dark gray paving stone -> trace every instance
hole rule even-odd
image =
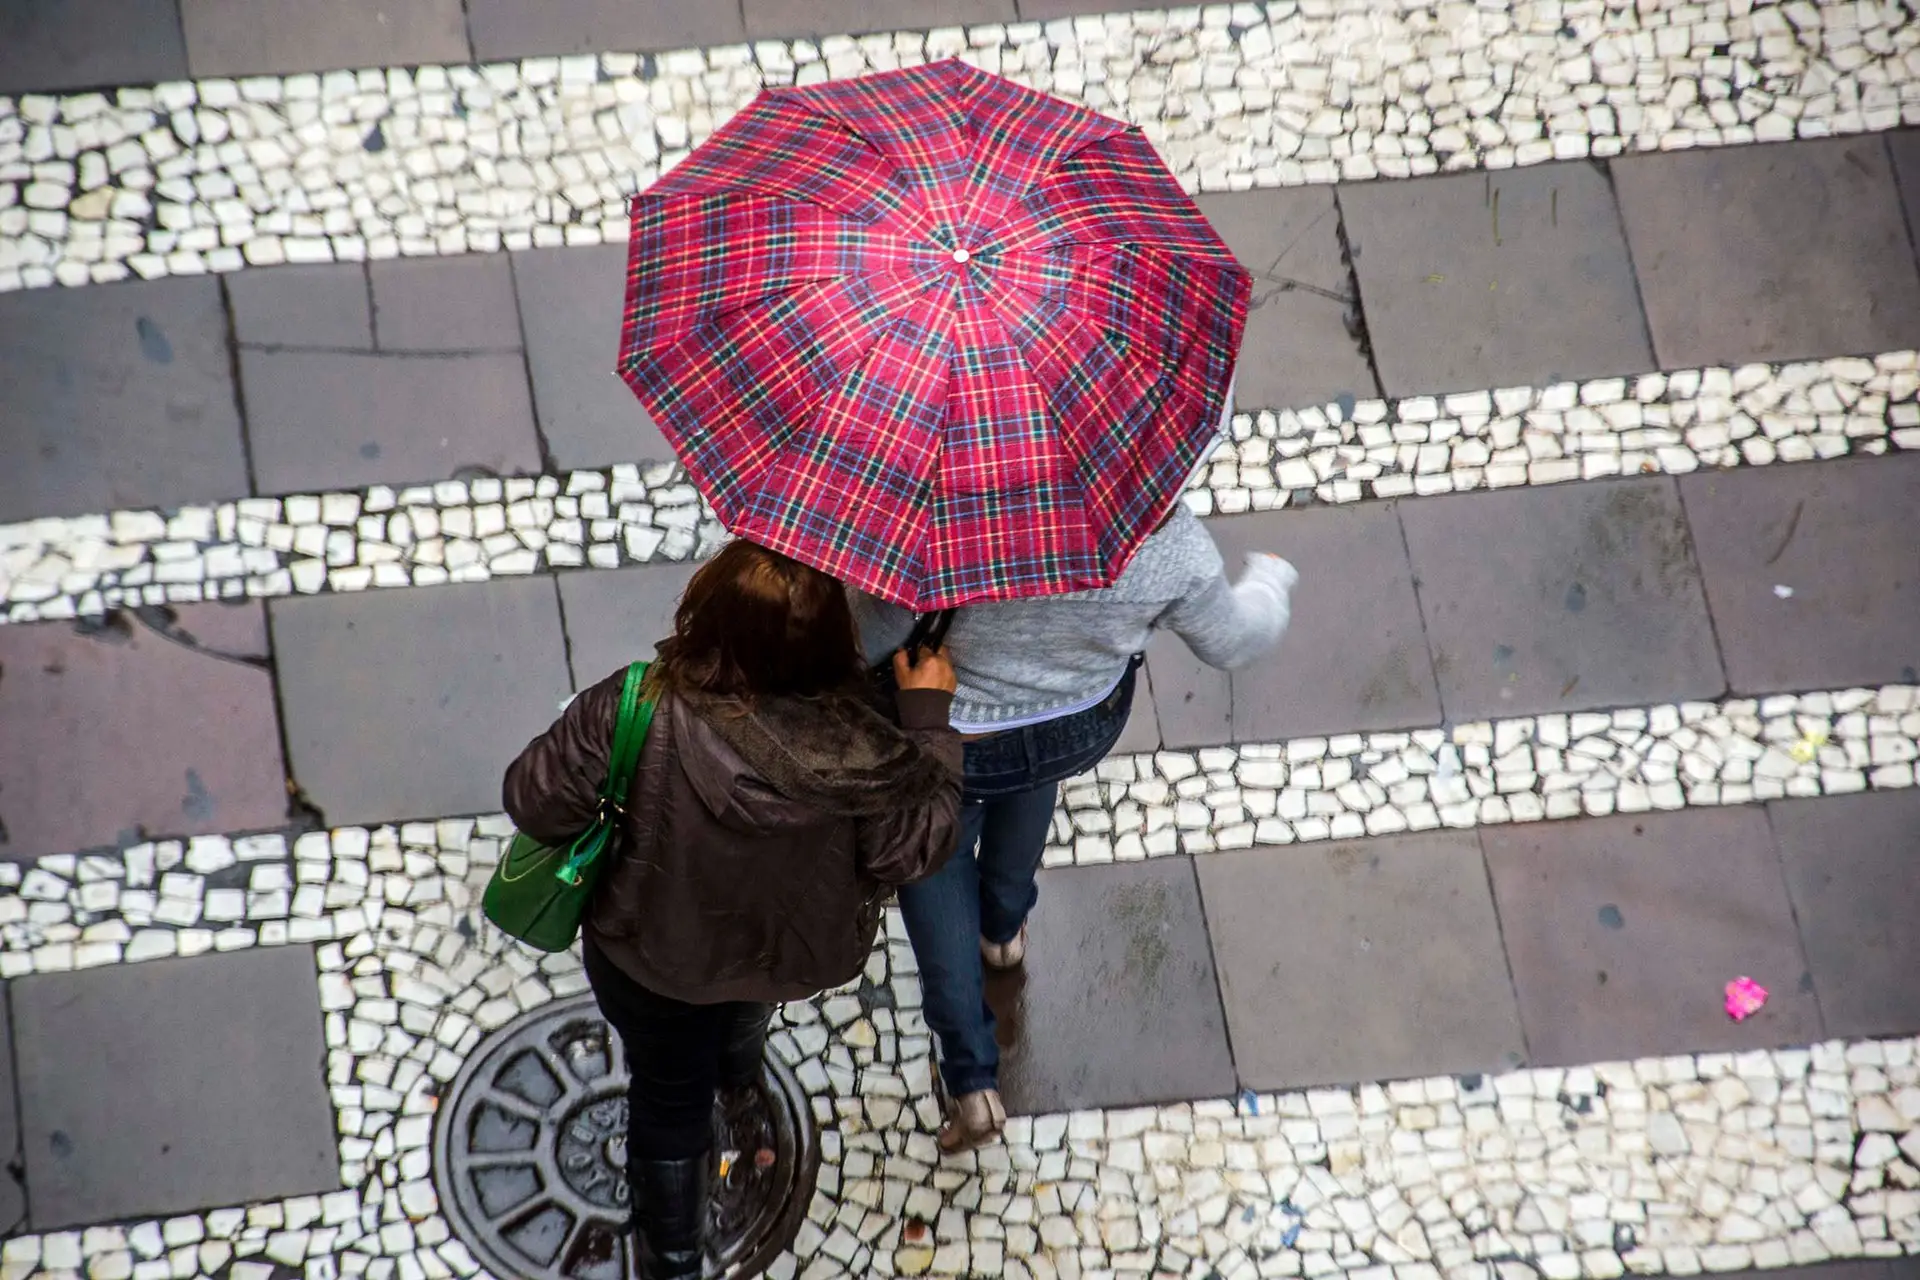
[[[1156,723],[1162,743],[1170,749],[1234,742],[1232,675],[1206,666],[1172,632],[1156,631],[1149,640],[1143,672],[1155,692]]]
[[[250,602],[178,607],[170,640],[119,612],[96,628],[51,623],[0,628],[0,724],[34,727],[33,733],[0,733],[0,857],[22,859],[162,836],[238,831],[283,825],[288,803],[272,677],[265,667],[232,660],[265,657],[266,628],[261,604]]]
[[[1920,245],[1920,130],[1901,130],[1885,135],[1910,240]]]
[[[381,260],[368,264],[378,346],[383,351],[519,350],[522,340],[510,265],[501,254],[469,254],[453,256]]]
[[[1525,1047],[1479,847],[1471,833],[1437,832],[1389,839],[1217,853],[1197,863],[1238,1073],[1244,1085],[1258,1090],[1513,1068],[1524,1061]]]
[[[604,50],[646,51],[742,43],[746,36],[737,3],[688,4],[686,0],[523,0],[467,0],[468,23],[476,57],[483,61],[537,55],[598,53]]]
[[[342,0],[319,6],[298,0],[180,0],[188,61],[194,77],[279,73],[471,61],[460,0],[422,0],[400,6],[380,0]]]
[[[674,610],[699,564],[665,562],[611,571],[564,574],[558,580],[560,601],[566,629],[574,688],[586,688],[633,661],[653,658],[656,642],[673,633]]]
[[[529,739],[547,728],[571,690],[554,581],[536,578],[430,589],[282,599],[269,604],[292,773],[331,825],[498,811],[503,770]]]
[[[1821,1021],[1764,809],[1744,807],[1482,828],[1481,835],[1532,1059],[1536,1065],[1560,1065],[1704,1051],[1726,1051],[1806,1043],[1822,1038]],[[1736,1024],[1724,1012],[1724,983],[1748,975],[1771,992],[1765,1009]]]
[[[17,1168],[22,1158],[11,1030],[12,1025],[8,984],[0,983],[0,1163]],[[0,1237],[9,1236],[24,1226],[27,1209],[23,1184],[15,1177],[0,1177]]]
[[[0,93],[14,94],[28,91],[71,90],[183,79],[187,74],[187,62],[175,0],[10,0],[0,11]]]
[[[1115,11],[1114,0],[1016,0],[1021,19],[1031,21],[1041,21],[1065,17],[1102,14]]]
[[[1116,754],[1157,751],[1162,745],[1160,729],[1153,699],[1151,675],[1144,665],[1137,674],[1133,701],[1128,720],[1113,749]]]
[[[1920,512],[1920,456],[1908,454],[1843,460],[1802,467],[1743,469],[1686,476],[1680,483],[1730,684],[1737,692],[1760,692],[1911,681],[1920,665],[1920,564],[1916,564],[1915,512]],[[1793,594],[1782,600],[1773,589],[1787,585]]]
[[[1039,903],[1031,918],[1028,958],[1022,971],[990,980],[989,997],[999,1022],[1001,1091],[1010,1110],[1029,1114],[1232,1095],[1235,1078],[1191,859],[1181,857],[1041,872]]]
[[[1777,802],[1768,807],[1828,1035],[1846,1038],[1913,1034],[1920,1024],[1920,923],[1920,793],[1910,790]]]
[[[1370,182],[1337,189],[1374,355],[1386,395],[1395,396],[1580,379],[1654,368],[1625,240],[1606,175],[1594,165],[1578,163],[1393,182]]]
[[[1877,135],[1635,156],[1611,162],[1660,368],[1779,360],[1901,348],[1920,342],[1920,282],[1884,145]]]
[[[240,363],[247,404],[247,428],[255,477],[263,493],[438,481],[470,468],[498,474],[537,474],[542,465],[522,357],[517,353],[482,353],[436,356],[242,349]]]
[[[1244,410],[1325,404],[1341,397],[1370,398],[1379,394],[1371,368],[1348,324],[1358,324],[1358,306],[1339,243],[1339,213],[1330,187],[1262,190],[1200,197],[1198,205],[1255,280],[1235,383],[1235,406]]]
[[[755,38],[791,35],[795,36],[924,29],[989,22],[1010,22],[1017,19],[1014,0],[742,0],[748,36]]]
[[[1821,1264],[1720,1274],[1727,1280],[1920,1280],[1920,1255],[1899,1259],[1859,1259]],[[1667,1280],[1678,1280],[1677,1276]]]
[[[307,946],[281,946],[29,977],[15,982],[12,995],[26,1171],[35,1230],[247,1203],[338,1189],[338,1154],[324,1075],[325,1049],[313,951]]]
[[[674,456],[659,431],[616,370],[624,306],[626,251],[622,244],[593,247],[540,249],[511,254],[539,425],[557,466],[564,468],[599,466],[622,460],[667,461]]]
[[[235,339],[243,345],[369,350],[373,347],[367,276],[361,263],[282,267],[236,272],[223,277],[232,310]]]
[[[1432,724],[1441,715],[1401,532],[1392,503],[1313,508],[1207,520],[1231,576],[1238,578],[1246,553],[1257,550],[1281,553],[1300,569],[1290,628],[1275,651],[1231,675],[1206,667],[1169,633],[1156,634],[1148,650],[1160,727],[1169,747],[1272,740],[1305,735]]]
[[[1920,1280],[1920,1255],[1900,1259],[1858,1259],[1822,1264],[1716,1274],[1724,1280]],[[1661,1280],[1680,1280],[1679,1276],[1667,1276]]]
[[[1714,697],[1726,689],[1684,514],[1671,479],[1652,477],[1589,484],[1434,497],[1400,505],[1446,715],[1453,720]]]
[[[230,372],[226,318],[218,280],[175,278],[74,289],[35,289],[0,295],[0,522],[226,499],[248,492],[245,454]]]

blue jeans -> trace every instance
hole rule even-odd
[[[899,888],[898,901],[919,965],[926,1021],[939,1040],[941,1076],[951,1097],[997,1086],[998,1055],[993,1014],[985,1000],[985,973],[979,950],[981,940],[1003,944],[1016,936],[1038,898],[1037,874],[1051,824],[1059,781],[1088,771],[1110,751],[1128,721],[1139,660],[1137,656],[1112,694],[1092,708],[1057,719],[980,738],[965,744],[965,786],[957,854],[934,876]]]

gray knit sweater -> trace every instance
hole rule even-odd
[[[1218,548],[1201,522],[1182,503],[1163,527],[1150,536],[1112,587],[1055,596],[982,604],[959,610],[946,640],[959,682],[950,720],[962,732],[984,732],[1068,714],[1100,701],[1118,683],[1132,654],[1143,651],[1153,628],[1164,627],[1178,634],[1204,663],[1227,670],[1244,665],[1275,646],[1290,620],[1289,593],[1298,573],[1277,555],[1252,554],[1239,583],[1228,582]],[[869,661],[879,661],[904,642],[912,626],[912,613],[858,591],[849,592]]]

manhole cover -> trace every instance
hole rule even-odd
[[[480,1043],[441,1104],[435,1142],[435,1174],[446,1211],[458,1236],[492,1273],[515,1280],[625,1280],[632,1275],[629,1192],[624,1174],[627,1073],[619,1041],[604,1023],[591,996],[579,996],[525,1014]],[[789,1069],[769,1054],[759,1086],[734,1110],[716,1109],[718,1168],[712,1201],[706,1275],[738,1279],[758,1274],[792,1241],[811,1198],[819,1160],[807,1098]]]

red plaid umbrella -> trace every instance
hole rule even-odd
[[[1217,430],[1244,324],[1251,280],[1135,127],[951,61],[829,85],[769,89],[634,203],[620,370],[729,529],[915,610],[1109,585],[1170,505]]]

